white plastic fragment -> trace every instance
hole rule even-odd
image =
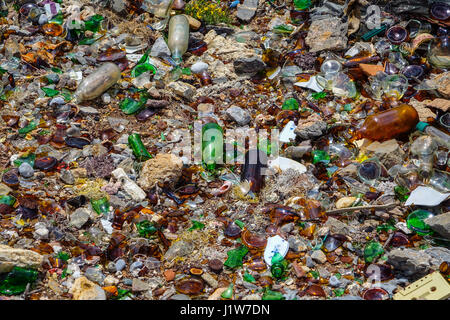
[[[411,192],[410,196],[405,203],[405,206],[416,205],[428,206],[430,207],[438,205],[447,199],[450,195],[450,193],[442,193],[430,187],[420,186]]]
[[[296,125],[294,121],[289,121],[286,125],[281,132],[279,136],[279,141],[281,142],[288,143],[292,141],[290,140],[295,140],[296,136],[296,135],[294,132]]]
[[[293,84],[296,86],[302,87],[304,88],[308,88],[317,92],[319,92],[323,91],[323,89],[318,83],[316,79],[316,76],[312,76],[307,82],[297,82]]]
[[[287,253],[289,248],[289,243],[278,235],[268,238],[267,244],[264,253],[264,259],[267,265],[270,266],[272,265],[272,259],[274,255],[278,252],[281,256],[285,257]]]
[[[288,158],[282,157],[278,157],[276,158],[268,161],[268,164],[269,168],[276,169],[274,170],[279,169],[282,171],[284,171],[288,169],[293,169],[298,171],[301,173],[307,172],[307,168],[302,164],[298,162]]]

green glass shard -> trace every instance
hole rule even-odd
[[[228,258],[225,262],[224,265],[229,268],[236,268],[243,265],[242,261],[244,257],[248,252],[248,248],[246,246],[242,245],[236,249],[233,249],[227,252]]]
[[[383,246],[378,242],[374,241],[369,241],[366,245],[364,249],[364,258],[366,262],[373,262],[377,257],[381,256],[384,252]]]
[[[191,220],[192,224],[192,227],[187,230],[191,231],[196,230],[200,230],[204,228],[205,226],[206,225],[200,222],[195,220]]]

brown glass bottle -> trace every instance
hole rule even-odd
[[[399,106],[367,117],[361,128],[355,132],[358,139],[365,138],[372,140],[381,141],[390,139],[413,130],[419,121],[419,117],[415,108],[406,104],[403,104]]]

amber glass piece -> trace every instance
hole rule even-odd
[[[113,61],[125,58],[126,56],[126,52],[123,50],[122,50],[115,48],[109,48],[104,52],[100,54],[96,60],[100,62]]]
[[[2,182],[6,184],[8,186],[12,188],[18,187],[19,185],[19,178],[18,169],[12,169],[3,174],[2,178]]]
[[[269,276],[263,276],[258,280],[258,284],[262,287],[270,287],[273,283],[273,279]]]
[[[234,239],[238,238],[241,234],[242,230],[241,229],[238,225],[233,222],[232,222],[228,224],[224,232],[224,235],[229,238]]]
[[[391,245],[394,247],[406,246],[410,244],[410,242],[408,236],[403,233],[399,232],[395,232],[390,242],[390,246]]]
[[[202,280],[196,279],[185,279],[187,280],[183,280],[178,283],[177,282],[176,289],[181,293],[191,295],[195,295],[201,293],[204,287],[204,284]]]
[[[53,36],[60,36],[63,32],[63,28],[61,25],[54,23],[47,23],[42,26],[42,30],[45,34]]]
[[[321,286],[314,284],[312,284],[307,288],[306,293],[315,296],[326,297],[326,293],[325,292]]]
[[[198,268],[192,268],[189,270],[192,275],[199,276],[203,274],[203,270]]]
[[[366,138],[372,140],[381,141],[390,139],[402,134],[407,133],[414,129],[419,121],[419,117],[415,108],[405,104],[403,104],[398,107],[393,108],[367,117],[363,125],[356,133],[357,139]]]
[[[251,233],[248,229],[245,229],[241,236],[242,242],[242,243],[250,249],[253,249],[260,250],[264,249],[267,243],[267,240],[263,238]]]
[[[305,237],[311,240],[314,238],[314,232],[316,228],[316,224],[307,222],[302,230],[300,230],[300,235]]]
[[[19,116],[9,115],[2,115],[2,118],[5,122],[7,126],[12,127],[16,126],[17,125],[20,118]]]
[[[299,217],[295,212],[282,207],[279,208],[275,208],[270,211],[270,219],[272,223],[276,225],[280,225],[286,223],[298,221]]]
[[[265,262],[262,258],[258,257],[254,258],[253,258],[247,263],[246,264],[248,268],[254,271],[262,271],[266,270],[267,267]]]

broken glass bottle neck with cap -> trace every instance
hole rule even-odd
[[[450,150],[450,136],[445,133],[442,131],[432,126],[431,126],[427,123],[423,122],[419,122],[416,127],[416,129],[425,133],[432,137],[436,142],[438,144]]]

